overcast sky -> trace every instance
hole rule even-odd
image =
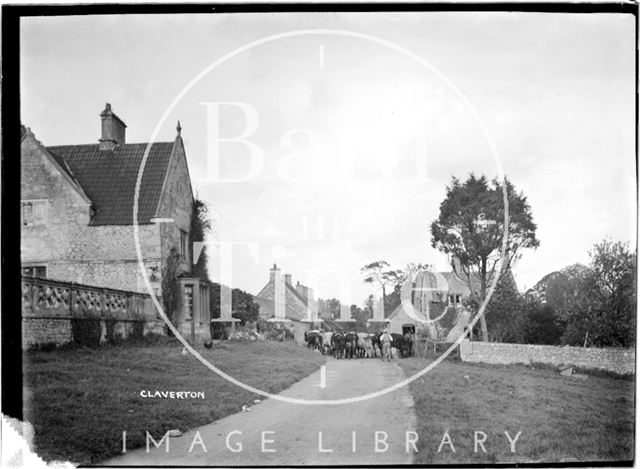
[[[180,97],[159,130],[157,141],[173,140],[180,119],[194,191],[211,206],[220,242],[253,242],[253,248],[238,244],[232,251],[233,285],[256,295],[268,279],[268,267],[275,261],[295,279],[314,287],[318,295],[360,304],[369,292],[358,272],[363,264],[383,258],[399,269],[411,261],[432,264],[439,270],[449,270],[447,257],[430,247],[429,225],[436,217],[451,175],[464,178],[471,172],[494,178],[499,172],[492,145],[507,176],[529,198],[541,247],[525,254],[514,270],[520,289],[531,287],[545,274],[577,262],[588,262],[588,249],[605,236],[635,244],[636,213],[634,27],[632,15],[504,13],[344,13],[336,14],[251,14],[60,17],[23,19],[21,33],[21,119],[45,145],[93,143],[101,136],[99,114],[107,101],[127,125],[127,142],[148,142],[173,101]],[[195,78],[222,57],[247,44],[272,35],[309,29],[330,29],[369,35],[375,40],[328,33],[296,35],[267,42],[237,53],[193,82]],[[223,138],[244,134],[254,150],[244,143],[217,142],[213,129]],[[219,257],[212,251],[211,276],[220,279]],[[343,276],[352,293],[341,290],[335,273]],[[233,103],[214,108],[216,102]]]

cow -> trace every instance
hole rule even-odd
[[[377,357],[377,352],[379,351],[381,358],[382,356],[382,344],[380,338],[382,334],[382,332],[378,332],[376,333],[371,335],[372,348],[373,352],[373,357]]]
[[[356,357],[356,351],[358,338],[357,333],[350,331],[345,334],[345,357],[350,359]]]
[[[343,358],[345,350],[345,336],[338,332],[333,334],[331,343],[333,350],[333,356],[337,359]]]
[[[323,341],[323,353],[326,354],[332,354],[333,350],[333,343],[332,339],[334,333],[332,332],[325,332],[322,337]]]
[[[308,348],[314,350],[318,350],[323,352],[322,336],[319,331],[315,330],[306,331],[304,335],[305,342],[307,343]]]
[[[400,354],[400,357],[411,356],[412,344],[411,339],[404,336],[402,334],[392,333],[392,342],[391,344],[392,348],[396,348]]]
[[[357,333],[358,341],[358,352],[361,357],[374,357],[374,352],[371,338],[371,334],[367,333],[359,332],[361,333]]]

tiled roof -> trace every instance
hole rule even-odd
[[[300,294],[295,287],[294,288],[291,284],[285,283],[287,289],[291,292],[300,300],[303,305],[307,306],[308,302],[307,299]]]
[[[449,287],[449,293],[463,296],[469,296],[470,292],[469,286],[467,280],[457,275],[453,272],[442,272],[442,274],[447,280]],[[474,283],[474,278],[472,273],[472,286]]]
[[[259,316],[270,318],[275,317],[275,302],[271,299],[265,298],[258,296],[253,296],[253,300],[259,305],[260,309]],[[299,315],[290,305],[286,304],[285,307],[285,318],[287,319],[299,321],[301,319]]]
[[[71,170],[69,166],[63,158],[49,151],[49,153],[53,158],[61,169],[77,184],[81,187],[82,187],[77,179]]]
[[[458,275],[454,272],[442,272],[448,282],[450,289],[450,293],[457,294],[464,296],[468,296],[470,293],[469,284],[465,274]],[[473,271],[470,276],[471,285],[476,292],[479,292],[481,288],[481,279],[479,274]],[[487,273],[487,290],[491,284],[493,277],[491,274]],[[513,281],[513,275],[510,269],[506,274],[509,282]]]
[[[307,299],[300,294],[294,286],[283,281],[284,284],[287,291],[291,292],[304,306],[308,305]],[[263,297],[264,293],[271,284],[273,282],[270,280],[260,291],[255,297]]]
[[[387,316],[384,320],[386,322],[391,320],[397,316],[399,314],[405,312],[405,310],[404,306],[401,302],[393,311],[392,313]],[[421,311],[417,309],[414,309],[413,313],[419,318],[417,319],[425,320],[427,319]],[[410,317],[408,314],[406,315]]]
[[[112,150],[100,150],[99,144],[59,146],[46,147],[48,151],[71,177],[76,180],[94,204],[95,214],[90,225],[131,225],[133,221],[133,205],[136,181],[147,143],[121,145]],[[147,224],[155,216],[174,142],[160,142],[152,145],[145,167],[141,183],[138,204],[138,223]]]

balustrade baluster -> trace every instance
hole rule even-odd
[[[75,290],[73,286],[74,285],[72,285],[69,290],[69,314],[71,317],[75,317]]]

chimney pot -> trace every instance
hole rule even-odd
[[[110,103],[105,103],[105,109],[100,113],[101,121],[101,128],[102,132],[99,141],[101,150],[113,150],[116,146],[125,144],[125,134],[126,124],[112,111]]]
[[[280,270],[274,262],[272,269],[271,267],[270,272],[270,281],[274,281],[275,277],[277,272],[279,278],[280,274]]]

